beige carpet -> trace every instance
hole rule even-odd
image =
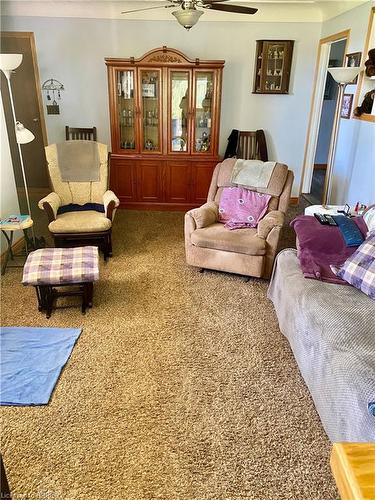
[[[77,308],[59,309],[48,321],[37,309],[34,289],[20,285],[21,271],[9,270],[3,280],[2,325],[24,326],[83,327],[83,332],[60,379],[50,404],[45,407],[2,407],[2,450],[11,488],[18,498],[67,500],[126,499],[202,500],[207,499],[335,499],[337,495],[329,467],[330,445],[285,338],[280,333],[272,305],[266,298],[267,283],[257,279],[247,283],[240,277],[211,271],[202,274],[184,265],[183,214],[173,213],[119,211],[115,225],[114,258],[107,264],[101,263],[101,279],[95,288],[95,307],[84,317]]]

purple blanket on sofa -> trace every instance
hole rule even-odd
[[[336,276],[330,269],[330,265],[340,266],[346,261],[349,256],[353,254],[357,247],[347,247],[338,227],[321,225],[314,216],[297,216],[290,224],[296,232],[298,243],[298,256],[303,273],[306,278],[312,278],[331,283],[348,284]],[[357,225],[364,236],[366,236],[367,228],[366,224],[362,217],[357,217],[353,220]]]

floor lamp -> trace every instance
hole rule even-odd
[[[21,144],[26,144],[32,142],[35,138],[34,134],[16,119],[13,97],[10,80],[12,72],[21,64],[23,58],[23,54],[0,54],[0,69],[6,77],[7,81],[12,111],[12,116],[15,128],[15,133],[18,149],[23,179],[25,187],[25,191],[28,211],[28,214],[31,218],[31,209],[29,197],[28,188],[25,171],[23,157],[21,148]],[[35,237],[33,227],[31,227],[32,237],[34,248],[36,245]]]
[[[332,131],[331,140],[330,157],[328,163],[329,167],[328,174],[328,179],[326,192],[326,196],[324,202],[325,205],[329,205],[332,192],[332,181],[336,151],[337,142],[340,124],[340,119],[344,90],[347,84],[351,84],[360,71],[360,67],[335,67],[333,68],[328,68],[329,73],[338,84],[338,95]]]

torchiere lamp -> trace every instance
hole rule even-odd
[[[34,134],[16,119],[13,96],[10,81],[12,72],[21,64],[23,58],[23,54],[0,54],[0,69],[5,75],[7,80],[10,98],[12,113],[15,129],[16,140],[18,148],[20,160],[23,179],[25,187],[25,191],[28,211],[28,214],[31,218],[31,210],[28,189],[22,152],[20,145],[32,142],[35,138]],[[36,243],[33,228],[31,227],[32,237],[34,248]]]
[[[328,178],[325,199],[323,205],[327,205],[330,201],[332,190],[332,181],[338,135],[340,124],[340,117],[345,86],[351,83],[359,73],[360,69],[359,67],[333,67],[327,69],[333,78],[338,84],[338,96],[336,106],[331,139],[330,157],[328,163],[329,167],[328,174]]]

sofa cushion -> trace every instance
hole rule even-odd
[[[375,401],[375,338],[374,303],[372,299],[353,287],[333,284],[304,278],[295,250],[287,249],[280,252],[275,261],[273,275],[268,291],[268,296],[274,304],[281,331],[288,339],[302,375],[310,391],[325,429],[331,441],[375,442],[375,431],[374,418],[369,412],[367,403]]]
[[[333,266],[332,269],[338,276],[374,299],[375,299],[375,232],[372,232],[370,235],[357,249],[345,262],[343,266],[336,270]]]
[[[100,232],[105,231],[111,228],[111,221],[105,217],[105,214],[94,211],[83,211],[79,212],[69,212],[59,215],[56,220],[49,224],[49,230],[53,233],[72,233],[95,232]]]
[[[216,223],[204,228],[195,230],[191,235],[191,241],[195,246],[251,255],[265,255],[266,251],[266,245],[265,240],[258,237],[256,228],[251,228],[231,230],[226,229],[222,223]]]

